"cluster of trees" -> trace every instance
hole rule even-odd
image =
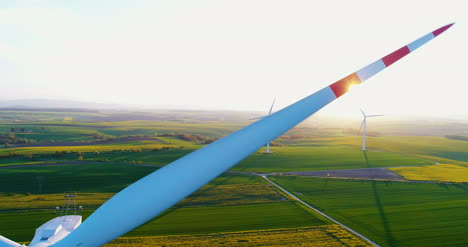
[[[94,133],[91,135],[95,140],[96,141],[107,141],[116,139],[116,138],[112,136],[106,135],[99,133]]]
[[[303,135],[297,134],[293,134],[291,135],[284,135],[279,137],[279,139],[302,139],[306,137]]]
[[[20,137],[18,137],[13,133],[3,133],[5,134],[0,134],[0,144],[2,144],[6,146],[4,147],[8,147],[12,144],[32,144],[37,142],[37,141],[33,139],[29,139]]]
[[[168,150],[176,148],[173,146],[164,146],[161,148],[154,148],[150,150],[154,152],[155,152],[163,150]],[[185,148],[182,146],[180,147],[178,148]]]
[[[201,134],[196,134],[178,133],[171,133],[167,134],[161,134],[157,136],[164,137],[174,137],[178,139],[192,142],[196,142],[202,144],[208,144],[214,142],[216,139],[200,135]]]
[[[22,128],[10,128],[10,132],[14,132],[27,133],[31,133],[32,131],[28,129]]]
[[[1,155],[0,154],[0,158],[10,158],[14,157],[23,156],[26,158],[34,160],[37,154],[35,153],[31,153],[19,154],[15,152],[11,151],[10,150],[7,154]]]
[[[283,144],[278,142],[272,141],[271,143],[270,141],[270,146],[285,146]]]
[[[446,138],[454,140],[467,141],[468,141],[468,137],[467,136],[453,135],[447,135]]]

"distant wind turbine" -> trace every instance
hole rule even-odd
[[[359,130],[360,133],[361,129],[363,130],[363,138],[362,147],[362,151],[366,151],[366,140],[367,122],[367,118],[370,117],[375,117],[384,116],[382,115],[366,115],[362,109],[361,110],[361,111],[363,115],[363,120],[361,126]]]
[[[273,108],[276,100],[276,99],[275,97],[272,103],[267,116],[263,116],[249,119],[252,120],[262,119],[264,118],[271,115],[272,111]],[[270,150],[270,143],[269,141],[266,145],[266,150],[267,151],[263,152],[268,154],[271,153]]]

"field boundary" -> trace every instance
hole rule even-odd
[[[339,225],[357,236],[366,241],[372,245],[378,247],[382,247],[366,237],[347,226],[338,221],[314,207],[300,199],[279,185],[272,181],[265,175],[260,175],[262,178],[282,191],[295,200],[299,202],[308,208],[311,209],[322,216]]]

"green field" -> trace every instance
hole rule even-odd
[[[163,166],[194,151],[193,149],[187,149],[173,149],[156,152],[150,151],[135,152],[103,153],[97,155],[93,153],[85,154],[83,156],[85,160],[98,161],[103,160],[107,160],[115,162],[125,162],[138,161],[145,164],[150,164],[154,165]]]
[[[62,193],[66,191],[93,192],[117,192],[152,171],[157,169],[153,167],[137,167],[129,165],[98,163],[90,164],[62,165],[52,165],[36,167],[32,167],[5,169],[0,170],[0,192],[9,193],[28,193],[41,194]]]
[[[429,165],[434,162],[386,152],[375,152],[371,151],[367,152],[368,158],[368,163],[361,151],[353,147],[333,144],[316,147],[272,147],[273,154],[264,154],[261,150],[253,154],[232,168],[235,171],[268,173],[273,172],[304,171],[346,169],[377,167],[412,166]],[[85,146],[81,149],[77,147],[65,147],[66,150],[71,150],[75,152],[82,150],[82,156],[85,161],[99,161],[129,163],[139,163],[163,166],[191,152],[195,151],[194,146],[186,145],[190,147],[169,149],[156,152],[150,150],[138,149],[138,152],[132,151],[102,151],[102,148],[97,146]],[[20,153],[27,154],[32,151],[46,153],[61,149],[57,147],[41,147],[39,148],[25,148],[9,149]],[[74,153],[57,156],[45,156],[41,159],[51,161],[77,160],[80,155]],[[135,145],[123,144],[119,145],[111,146],[110,150],[126,149],[144,147],[144,145]],[[17,161],[13,162],[13,160],[21,160],[21,157],[12,157],[11,163],[17,163]],[[89,152],[92,150],[101,150],[97,155],[95,152]],[[3,159],[0,163],[8,163],[7,159]],[[32,161],[23,158],[24,162],[30,162]],[[154,147],[162,148],[160,144]],[[41,160],[40,155],[36,160]]]
[[[468,185],[459,185],[389,182],[363,181],[293,177],[272,177],[273,180],[302,199],[333,217],[348,226],[384,246],[465,246],[468,241],[468,237],[465,233],[468,228],[468,215],[466,211],[468,204]]]
[[[405,156],[384,152],[367,152],[369,162],[367,162],[361,151],[354,147],[339,145],[325,145],[318,147],[272,147],[273,154],[265,154],[258,152],[252,155],[234,167],[233,170],[255,172],[261,172],[265,173],[272,172],[304,171],[323,170],[350,169],[376,167],[408,166],[425,165],[433,164],[432,162]]]
[[[230,247],[247,246],[270,246],[274,247],[291,246],[338,247],[360,247],[371,246],[370,244],[356,237],[337,225],[321,225],[317,226],[281,229],[229,232],[205,234],[156,236],[148,237],[124,237],[113,241],[105,246],[114,247],[122,247],[141,246],[145,247],[162,246],[226,246]]]
[[[330,223],[318,216],[304,209],[295,202],[287,201],[276,202],[253,204],[234,205],[230,206],[180,207],[177,206],[156,219],[149,222],[126,235],[133,237],[166,235],[183,234],[198,234],[254,230],[268,229],[291,228],[306,226],[328,225]],[[7,211],[3,208],[0,212],[1,221],[0,230],[4,236],[20,241],[27,241],[31,240],[35,229],[48,220],[56,217],[53,210],[56,204],[47,209],[38,209],[33,207],[19,211]],[[89,209],[81,214],[86,218],[91,212]]]
[[[448,139],[443,137],[423,136],[384,136],[380,137],[369,137],[368,142],[370,147],[404,154],[415,155],[432,159],[442,158],[445,159],[459,161],[457,164],[468,165],[468,142],[464,141]],[[348,145],[358,147],[361,145],[361,141],[359,137],[341,137],[339,138],[330,138],[329,141],[339,144]]]
[[[142,226],[126,235],[127,236],[153,236],[157,235],[190,234],[225,232],[252,230],[272,229],[323,225],[329,223],[314,215],[301,207],[295,202],[288,201],[288,202],[227,206],[197,207],[183,207],[162,216]]]
[[[15,133],[16,136],[24,138],[32,139],[38,142],[48,142],[71,141],[89,141],[93,140],[93,135],[100,134],[99,129],[81,127],[73,126],[74,127],[60,126],[49,125],[13,124],[0,124],[0,133],[4,132],[9,132],[10,128],[24,128],[28,129],[32,131],[32,133]]]
[[[228,174],[219,177],[156,219],[131,232],[127,236],[148,236],[172,234],[186,234],[224,232],[297,227],[331,224],[319,216],[306,210],[295,202],[288,200],[259,177]],[[52,165],[40,167],[30,167],[3,169],[0,174],[0,195],[2,199],[0,203],[0,232],[5,236],[20,241],[27,241],[31,239],[34,231],[39,225],[56,216],[52,208],[62,205],[61,191],[77,191],[82,194],[78,201],[79,205],[83,205],[86,210],[81,214],[86,217],[113,194],[156,168],[104,163],[91,163],[89,164],[61,165]],[[24,195],[28,192],[36,193],[40,188],[45,195]],[[33,181],[27,184],[23,181]]]
[[[248,114],[219,114],[192,112],[129,113],[87,112],[0,112],[0,174],[0,234],[18,241],[30,241],[37,226],[56,216],[53,208],[63,205],[63,191],[77,191],[79,195],[78,203],[86,209],[81,213],[85,218],[114,194],[159,167],[139,166],[133,164],[163,166],[203,146],[203,142],[184,139],[174,134],[198,135],[212,139],[220,138],[248,124]],[[465,246],[468,242],[464,232],[468,227],[468,218],[465,213],[468,202],[466,183],[442,184],[360,181],[282,176],[272,178],[279,184],[314,206],[384,246]],[[315,233],[323,237],[323,246],[364,246],[357,238],[336,229],[335,225],[286,197],[260,177],[225,173],[155,219],[127,234],[124,239],[136,243],[143,239],[159,236],[183,235],[186,239],[203,235],[203,240],[235,247],[239,234],[253,243],[272,234],[285,244],[306,244],[292,240],[288,243],[286,235],[310,237]],[[271,154],[264,154],[261,149],[233,167],[234,171],[264,173],[365,168],[414,166],[409,170],[429,169],[434,172],[433,161],[464,166],[468,166],[468,142],[439,137],[419,136],[369,136],[367,159],[360,150],[361,138],[351,129],[322,129],[300,126],[286,133],[275,141]],[[446,173],[443,181],[466,181],[465,175],[455,171],[457,180]],[[32,133],[8,133],[11,127],[31,129]],[[39,147],[14,147],[21,142],[33,145],[46,144]],[[162,120],[142,120],[122,121],[140,116]],[[128,136],[150,138],[125,141]],[[216,240],[220,235],[229,236],[229,241]],[[440,177],[438,169],[431,179]],[[298,229],[299,235],[291,233],[291,229]],[[7,167],[13,165],[32,165],[21,167]],[[117,241],[118,246],[131,246]],[[46,166],[31,166],[45,162]],[[62,121],[71,117],[74,121]],[[13,142],[5,145],[5,141]]]

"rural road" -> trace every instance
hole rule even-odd
[[[303,201],[282,187],[272,181],[265,175],[261,175],[261,177],[274,186],[282,191],[295,200],[299,202],[308,208],[310,208],[324,217],[341,226],[349,231],[373,245],[376,246],[380,247],[381,246],[369,239],[357,232],[343,224],[314,207],[307,203]]]
[[[400,176],[395,173],[390,171],[385,168],[361,168],[359,169],[348,169],[330,170],[308,171],[290,172],[274,173],[268,175],[291,175],[306,176],[321,177],[340,178],[344,178],[372,180],[402,180],[401,176]]]

